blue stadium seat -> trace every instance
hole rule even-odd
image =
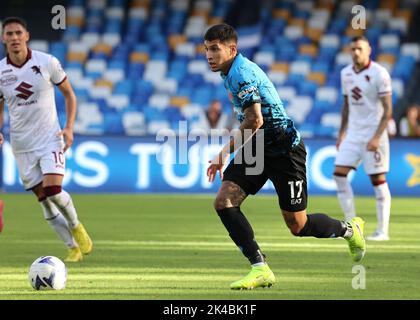
[[[277,61],[281,61],[290,62],[294,59],[295,56],[297,51],[293,44],[288,44],[283,47],[279,46],[276,45],[276,55],[275,57]]]
[[[340,35],[343,33],[347,26],[347,20],[343,18],[338,18],[331,21],[329,28],[328,26],[327,33],[337,34]]]
[[[317,127],[316,125],[315,134],[319,137],[332,137],[335,135],[336,129],[336,128],[328,126],[326,126],[318,125]]]
[[[392,77],[399,78],[403,79],[404,83],[406,83],[410,77],[413,71],[416,61],[415,63],[415,58],[411,56],[400,56],[396,63],[395,62],[394,68],[391,74]]]
[[[145,68],[145,65],[141,63],[132,63],[128,66],[128,70],[127,77],[132,80],[137,80],[142,79]]]
[[[124,128],[122,122],[122,116],[120,113],[114,112],[108,112],[104,114],[104,121],[105,133],[119,135],[124,134]]]
[[[298,88],[301,83],[305,81],[305,76],[301,74],[291,73],[290,72],[287,79],[283,85],[286,86],[292,86]]]
[[[133,51],[136,52],[146,53],[150,54],[151,50],[151,45],[148,43],[139,43],[134,46]]]
[[[64,30],[63,39],[67,42],[73,41],[77,41],[79,39],[81,31],[80,27],[79,27],[75,25],[70,25]]]
[[[156,108],[148,106],[146,106],[143,108],[143,112],[147,121],[147,122],[154,121],[167,120],[167,118],[163,112]]]
[[[318,88],[318,84],[314,82],[310,81],[304,81],[300,83],[298,93],[303,96],[310,96],[313,98],[315,95],[316,91]]]
[[[185,118],[178,107],[174,106],[169,106],[169,107],[165,109],[165,114],[167,118],[170,122],[174,122],[181,121],[185,120]]]
[[[371,44],[372,43],[377,43],[377,41],[379,37],[382,33],[383,31],[381,27],[377,26],[374,25],[374,26],[369,27],[366,31],[365,35]]]
[[[133,81],[129,80],[122,80],[124,81],[117,82],[114,87],[113,93],[116,94],[121,94],[128,95],[130,96],[132,94],[134,85],[133,86]]]
[[[325,74],[327,74],[328,73],[330,68],[328,63],[327,62],[323,62],[317,61],[311,65],[311,71],[314,72],[321,72]]]
[[[74,87],[74,92],[77,98],[77,101],[80,102],[89,100],[89,94],[88,89],[82,89]],[[61,101],[57,101],[57,99],[55,100],[59,103],[61,103]]]

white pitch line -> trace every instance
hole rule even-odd
[[[141,247],[151,247],[155,246],[166,247],[191,247],[195,248],[200,247],[234,247],[233,243],[229,241],[218,242],[214,241],[157,241],[153,240],[147,241],[119,240],[96,240],[95,244],[99,246],[123,246],[130,247],[134,246]],[[299,240],[291,242],[286,241],[276,242],[259,242],[260,246],[275,248],[292,248],[331,249],[341,249],[347,246],[347,243],[342,239],[334,239],[328,240],[324,239],[311,243],[306,242],[301,244]],[[379,244],[367,243],[367,249],[376,249],[393,250],[397,249],[406,250],[420,250],[420,244],[395,244],[389,243]],[[9,240],[8,242],[25,244],[32,242],[27,240]],[[56,244],[56,241],[52,240],[41,240],[36,243]]]

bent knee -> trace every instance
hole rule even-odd
[[[292,235],[297,236],[299,236],[301,231],[303,228],[303,226],[297,225],[298,224],[290,226],[288,224],[288,227]]]
[[[340,171],[334,171],[333,175],[333,179],[336,180],[342,178],[347,178],[348,174],[349,173],[338,172]]]
[[[222,196],[217,196],[214,201],[213,204],[214,208],[216,211],[225,209],[225,208],[229,207],[228,204],[228,199]]]

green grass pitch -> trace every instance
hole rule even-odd
[[[294,238],[288,230],[279,211],[276,196],[257,196],[248,198],[242,208],[253,226],[256,237],[277,279],[276,285],[269,289],[257,289],[250,291],[231,291],[228,284],[249,272],[249,264],[232,242],[212,207],[213,196],[171,195],[72,195],[80,218],[93,238],[95,251],[79,264],[67,263],[68,271],[67,288],[62,291],[36,291],[31,288],[27,279],[28,268],[34,259],[43,255],[53,255],[63,258],[66,252],[65,248],[44,220],[41,209],[34,196],[30,194],[1,194],[0,199],[4,200],[4,229],[0,236],[0,299],[152,299],[156,300],[213,299],[231,300],[252,299],[420,299],[420,200],[416,198],[393,198],[390,234],[392,239],[388,242],[367,242],[367,254],[361,264],[366,272],[366,289],[353,289],[352,279],[360,274],[351,272],[354,265],[349,255],[346,241],[339,239]],[[309,212],[325,212],[336,218],[342,218],[337,199],[333,197],[318,197],[312,196],[309,201]],[[374,231],[376,221],[375,201],[373,197],[357,197],[356,202],[358,213],[366,220],[365,233]]]

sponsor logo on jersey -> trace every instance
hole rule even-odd
[[[1,78],[0,79],[0,85],[3,86],[8,86],[13,84],[17,82],[17,76],[13,75],[8,75]]]
[[[8,73],[12,72],[14,70],[10,69],[5,69],[7,70],[3,70],[1,73],[2,75]]]
[[[32,101],[21,102],[16,105],[19,106],[27,106],[33,104],[35,104],[39,101],[35,100],[30,100]]]
[[[362,93],[361,89],[356,86],[357,87],[355,87],[351,90],[352,94],[352,98],[357,101],[361,99],[362,98],[361,91]]]
[[[28,89],[32,88],[32,85],[29,84],[25,82],[21,82],[19,86],[14,89],[19,92],[21,92],[20,93],[16,95],[18,97],[22,99],[27,100],[34,92]]]
[[[258,95],[259,95],[258,90],[255,86],[251,86],[251,87],[245,89],[239,92],[238,95],[239,98],[242,99],[248,94],[254,92]]]

